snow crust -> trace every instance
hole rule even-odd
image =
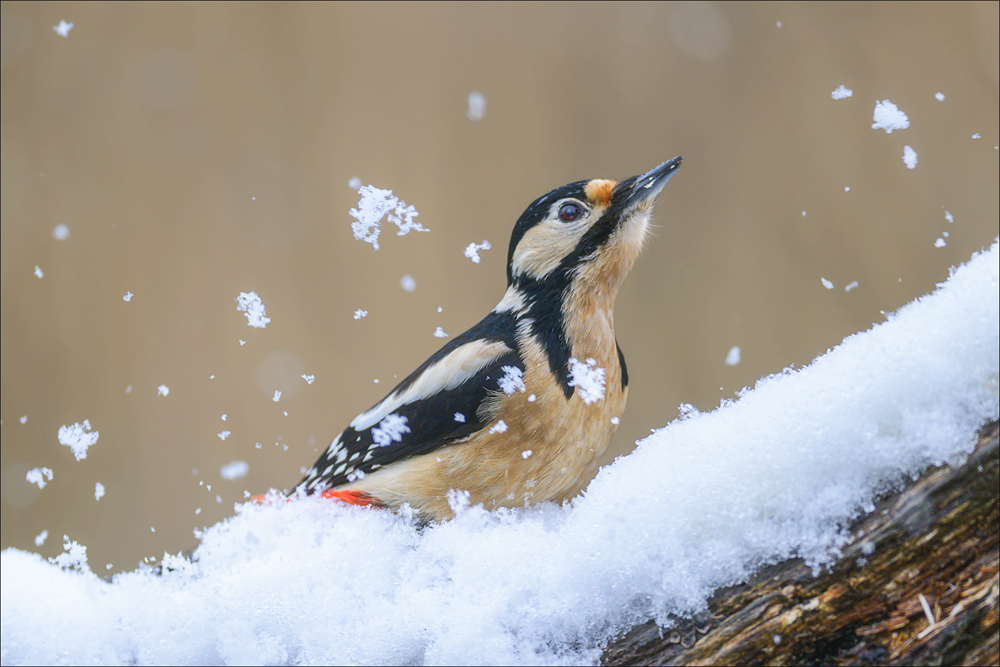
[[[487,512],[454,491],[455,520],[420,528],[407,516],[310,497],[264,505],[238,505],[234,516],[201,532],[194,561],[165,554],[162,577],[146,569],[120,574],[109,584],[90,572],[84,547],[64,537],[65,553],[50,562],[30,552],[9,549],[0,554],[2,663],[119,663],[562,664],[597,663],[602,643],[639,622],[697,612],[715,589],[745,580],[758,567],[799,555],[816,568],[832,561],[849,538],[845,523],[873,509],[876,498],[932,465],[961,462],[972,449],[978,426],[1000,414],[1000,253],[997,243],[959,269],[931,295],[918,299],[865,332],[851,336],[806,367],[769,376],[712,412],[683,409],[681,417],[641,441],[636,451],[602,470],[583,495],[566,506]]]

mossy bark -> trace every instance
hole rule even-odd
[[[745,584],[721,590],[710,601],[709,612],[695,619],[678,619],[673,628],[661,629],[651,622],[638,627],[608,645],[602,657],[605,665],[647,664],[790,665],[936,665],[941,664],[994,665],[998,664],[998,492],[1000,485],[997,421],[982,428],[977,446],[963,466],[933,468],[900,492],[883,499],[872,513],[850,526],[854,539],[837,563],[817,576],[798,559],[767,567]]]

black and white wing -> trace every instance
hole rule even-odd
[[[516,322],[513,314],[493,312],[479,323],[441,348],[375,406],[355,418],[320,457],[301,482],[308,494],[351,483],[381,468],[462,440],[485,427],[490,421],[489,399],[503,393],[509,394],[523,385],[521,378],[525,367],[516,350],[515,334]]]

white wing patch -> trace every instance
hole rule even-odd
[[[359,432],[381,422],[400,407],[454,388],[462,384],[500,356],[512,351],[504,342],[473,341],[459,347],[426,369],[411,385],[400,391],[392,393],[381,402],[369,410],[359,415],[351,422],[350,427]]]

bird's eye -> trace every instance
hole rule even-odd
[[[566,203],[561,206],[558,213],[560,221],[567,222],[571,222],[580,218],[583,214],[583,209],[579,205],[572,203]]]

